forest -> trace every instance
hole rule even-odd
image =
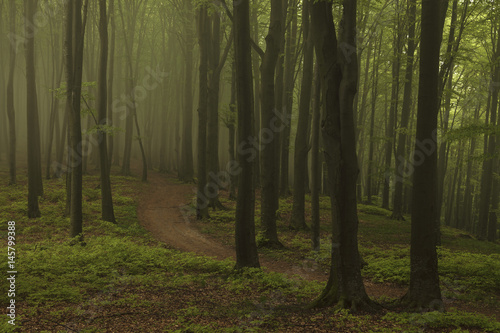
[[[3,309],[0,332],[500,332],[500,114],[500,1],[491,0],[0,0],[0,232],[3,251],[0,303]]]

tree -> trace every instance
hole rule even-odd
[[[107,119],[107,77],[108,55],[108,20],[106,12],[106,0],[99,0],[99,9],[100,13],[99,22],[100,47],[99,66],[97,106],[99,131],[98,132],[100,171],[102,206],[102,220],[115,223],[111,186],[109,162],[107,148],[107,137],[106,133]]]
[[[10,43],[9,74],[7,89],[7,113],[9,125],[9,177],[10,175],[9,184],[10,185],[16,184],[16,134],[14,100],[14,77],[16,60],[15,47],[14,43]],[[16,26],[16,4],[15,0],[9,0],[9,14],[10,18],[9,22],[10,30],[10,35],[14,35]]]
[[[27,133],[28,155],[28,218],[35,218],[41,216],[38,203],[38,196],[43,193],[41,172],[39,120],[38,115],[38,107],[35,68],[35,35],[34,28],[29,22],[33,22],[38,2],[37,0],[29,0],[24,2],[25,8],[25,15],[27,19],[25,26],[25,36],[27,36],[25,45],[26,51],[26,58],[27,110]]]
[[[208,218],[208,202],[206,197],[207,181],[207,125],[208,103],[208,45],[209,41],[208,34],[209,24],[208,9],[206,4],[202,4],[199,9],[198,20],[198,37],[200,52],[199,79],[199,100],[198,113],[199,117],[198,124],[198,176],[197,207],[197,219],[203,219]],[[219,144],[215,142],[211,142],[212,145]]]
[[[234,21],[233,21],[235,36],[234,40],[237,92],[238,122],[238,146],[241,152],[251,151],[254,149],[248,139],[253,133],[252,123],[253,103],[252,71],[251,62],[250,35],[249,0],[233,0]],[[257,251],[255,239],[255,223],[254,219],[255,199],[253,173],[253,160],[245,154],[240,153],[238,159],[241,172],[239,179],[237,199],[235,236],[236,246],[236,268],[260,266]]]
[[[283,0],[271,0],[271,11],[268,35],[266,37],[266,50],[262,59],[261,70],[261,87],[262,91],[261,102],[262,124],[262,132],[271,130],[269,128],[273,123],[274,112],[277,107],[277,99],[281,99],[281,95],[275,92],[275,73],[283,38]],[[261,182],[262,188],[261,197],[262,227],[265,240],[260,246],[282,246],[278,239],[276,223],[276,212],[278,208],[279,184],[279,145],[278,134],[275,130],[270,132],[270,139],[263,149],[261,155]]]
[[[81,109],[81,89],[83,62],[84,34],[85,34],[86,15],[88,6],[88,0],[83,8],[84,18],[82,21],[82,0],[77,0],[67,3],[66,24],[66,36],[65,45],[67,85],[67,107],[69,111],[69,146],[71,153],[69,157],[70,161],[69,165],[70,171],[70,238],[78,237],[79,240],[83,240],[82,189],[82,162],[81,157],[77,153],[82,142],[81,123],[80,113]]]
[[[307,167],[308,141],[309,114],[311,102],[313,74],[314,46],[309,26],[309,10],[310,2],[306,0],[303,4],[303,11],[302,15],[304,36],[305,36],[304,44],[304,57],[303,72],[301,86],[301,92],[299,104],[299,117],[297,125],[297,132],[295,140],[294,165],[293,202],[292,213],[290,223],[291,227],[295,229],[308,229],[305,220],[305,171]]]
[[[443,0],[422,0],[420,63],[416,140],[413,160],[421,162],[414,165],[412,212],[411,229],[411,262],[409,291],[403,299],[411,309],[442,309],[442,304],[438,272],[438,261],[436,249],[436,234],[438,230],[435,225],[439,225],[437,189],[437,144],[436,139],[437,118],[439,107],[438,89],[439,81],[439,60],[443,29],[442,12],[445,8]]]
[[[393,209],[392,218],[398,220],[404,220],[403,213],[403,196],[404,174],[399,170],[405,170],[404,159],[406,148],[407,129],[409,123],[411,107],[413,83],[414,59],[414,53],[416,48],[415,37],[416,11],[416,0],[410,0],[408,3],[408,21],[409,25],[407,51],[407,61],[405,73],[405,81],[403,97],[403,102],[401,114],[401,123],[399,129],[395,162],[396,178],[393,205]]]
[[[192,147],[192,122],[193,98],[192,100],[193,90],[192,84],[193,78],[193,59],[194,37],[192,22],[192,0],[183,1],[184,5],[185,15],[183,18],[184,24],[183,48],[184,52],[185,67],[184,71],[185,75],[184,82],[184,101],[183,124],[182,137],[181,160],[181,166],[179,169],[179,178],[185,182],[189,182],[193,181],[194,173]]]
[[[487,139],[487,149],[485,159],[483,162],[483,171],[481,185],[479,213],[479,220],[477,236],[481,239],[495,240],[496,236],[496,222],[492,214],[490,218],[490,211],[492,200],[493,168],[495,160],[494,156],[496,152],[496,134],[490,134]],[[489,125],[495,125],[497,121],[497,111],[499,103],[500,81],[500,32],[497,31],[498,39],[496,43],[496,49],[493,56],[490,92],[491,98]],[[493,193],[496,198],[498,198],[498,193]],[[495,190],[499,190],[497,185]],[[487,226],[491,223],[490,227]]]
[[[322,94],[324,99],[323,139],[328,172],[328,183],[331,200],[332,220],[332,254],[329,280],[322,294],[313,304],[313,306],[329,306],[337,303],[342,307],[355,311],[362,310],[376,310],[376,305],[367,296],[361,275],[361,266],[357,238],[358,225],[356,191],[356,183],[359,171],[357,163],[353,104],[357,88],[358,72],[356,50],[356,0],[344,0],[343,5],[343,15],[341,23],[340,42],[337,50],[337,37],[332,14],[332,3],[325,1],[318,1],[312,5],[311,18],[315,37],[315,47],[320,71],[322,75]]]

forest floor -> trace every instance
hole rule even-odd
[[[148,183],[143,183],[133,176],[117,176],[119,169],[113,168],[112,184],[116,224],[100,219],[101,203],[98,171],[92,170],[84,178],[83,201],[84,244],[76,244],[68,238],[69,220],[64,214],[66,193],[64,179],[44,180],[44,194],[40,199],[41,218],[28,219],[26,215],[27,179],[24,171],[19,171],[18,185],[8,186],[7,170],[0,168],[0,221],[16,221],[15,253],[16,276],[16,327],[9,324],[7,315],[0,323],[0,332],[126,332],[460,332],[500,332],[500,244],[477,241],[471,236],[451,228],[443,228],[443,246],[439,249],[441,285],[447,312],[407,313],[393,303],[406,291],[409,280],[409,249],[410,223],[389,220],[388,212],[373,206],[360,205],[360,253],[367,264],[362,271],[368,295],[388,308],[377,314],[354,314],[334,308],[310,309],[306,307],[321,293],[328,275],[330,246],[329,201],[327,197],[321,197],[321,249],[317,252],[311,251],[310,232],[289,230],[288,225],[292,205],[291,198],[280,198],[278,230],[283,249],[259,248],[260,262],[266,269],[246,269],[241,272],[234,271],[234,202],[222,191],[220,199],[226,210],[210,211],[211,219],[197,221],[193,213],[194,184],[182,184],[173,176],[150,172]],[[8,306],[10,299],[6,292],[0,292],[0,306]],[[260,199],[256,199],[256,228],[260,227]],[[1,223],[0,238],[8,238],[7,223]],[[0,278],[0,290],[9,290],[9,282]],[[306,198],[306,212],[310,209],[310,197]],[[3,271],[8,271],[6,259]]]
[[[163,175],[153,171],[149,173],[149,185],[139,199],[138,210],[138,217],[141,224],[144,228],[150,231],[154,238],[166,244],[172,248],[222,260],[229,258],[235,259],[235,251],[234,246],[230,246],[205,233],[200,232],[200,226],[196,221],[196,216],[194,210],[189,204],[193,199],[196,192],[196,185],[179,182],[176,178]],[[260,254],[259,260],[264,271],[278,272],[284,274],[290,278],[295,278],[299,277],[306,280],[327,281],[328,273],[325,269],[317,265],[310,267]],[[374,297],[384,296],[398,298],[404,295],[406,288],[392,283],[372,283],[369,279],[365,279],[365,287],[369,296]]]

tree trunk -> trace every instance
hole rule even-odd
[[[197,219],[204,219],[209,217],[208,212],[209,198],[213,193],[208,193],[207,178],[207,145],[214,145],[214,142],[207,143],[207,124],[208,102],[208,59],[209,27],[210,23],[207,11],[207,5],[203,5],[199,8],[198,19],[198,37],[200,54],[199,77],[199,99],[198,114],[199,118],[198,123],[198,172],[197,177],[198,181],[197,200]]]
[[[295,140],[294,165],[293,203],[290,224],[291,228],[298,230],[308,228],[305,221],[305,170],[307,169],[308,137],[309,117],[311,102],[311,94],[313,78],[314,45],[309,27],[309,0],[303,3],[302,23],[305,38],[304,43],[304,58],[299,109],[299,117],[297,125],[297,132]]]
[[[323,140],[325,147],[325,157],[327,162],[332,210],[332,263],[328,283],[321,296],[314,302],[313,306],[327,306],[339,303],[340,307],[349,308],[354,311],[375,310],[376,306],[367,296],[361,275],[361,266],[357,238],[358,224],[356,194],[356,181],[359,171],[357,164],[355,138],[354,111],[353,107],[357,86],[358,73],[356,51],[356,0],[344,0],[341,40],[338,52],[335,28],[332,15],[332,4],[327,2],[317,2],[312,5],[312,18],[314,33],[316,40],[316,52],[320,71],[323,75],[322,79],[325,113],[323,124]]]
[[[407,53],[406,52],[407,61],[405,75],[405,81],[403,97],[403,102],[401,114],[401,122],[399,127],[400,131],[398,136],[397,149],[395,159],[395,171],[396,173],[394,194],[392,219],[400,220],[404,220],[403,213],[403,188],[406,178],[406,174],[405,170],[406,166],[407,146],[407,136],[411,110],[412,100],[414,61],[414,55],[416,47],[415,38],[416,12],[416,0],[410,0],[408,6],[408,15],[409,27]]]
[[[494,155],[496,151],[496,134],[491,134],[488,138],[487,150],[485,148],[485,158],[483,162],[483,171],[480,196],[479,215],[478,231],[477,235],[479,239],[484,240],[488,239],[488,226],[490,214],[491,196],[492,192]],[[500,33],[497,33],[498,39],[492,63],[493,72],[490,90],[491,94],[491,104],[489,121],[490,125],[495,125],[497,121],[497,113],[500,85],[497,83],[500,82],[500,65],[498,65],[498,59],[500,59]]]
[[[111,27],[111,35],[109,55],[108,73],[107,92],[107,100],[108,122],[110,126],[115,126],[113,119],[113,98],[114,76],[114,65],[116,32],[115,19],[114,4],[114,0],[110,0],[109,4],[108,13],[109,20]],[[114,135],[111,135],[108,139],[108,167],[111,168],[113,158],[114,144]]]
[[[40,187],[41,182],[40,159],[40,141],[38,115],[38,108],[37,93],[35,75],[35,43],[34,32],[28,22],[32,22],[34,16],[36,11],[38,0],[29,0],[25,2],[25,15],[28,19],[26,21],[25,30],[26,36],[33,36],[26,39],[26,67],[27,99],[27,129],[28,161],[28,218],[35,218],[41,216],[38,204],[38,197],[43,190]]]
[[[100,46],[97,101],[98,121],[100,126],[108,126],[107,119],[107,85],[108,45],[108,21],[106,11],[106,0],[99,0],[99,24]],[[98,132],[99,152],[100,170],[101,194],[102,220],[115,223],[110,176],[109,171],[107,145],[107,139],[106,130],[103,129]]]
[[[313,250],[318,251],[320,250],[320,219],[319,196],[321,188],[321,163],[319,159],[319,140],[320,132],[321,84],[321,75],[319,72],[318,66],[316,65],[314,76],[315,76],[314,89],[313,112],[312,137],[311,160],[311,212],[312,238]],[[309,41],[313,42],[312,37]],[[308,6],[310,3],[308,0]]]
[[[68,8],[66,27],[66,62],[68,95],[67,97],[69,113],[69,139],[71,152],[70,161],[71,178],[70,183],[71,194],[70,215],[70,223],[71,225],[70,234],[71,239],[77,237],[81,242],[83,239],[82,191],[82,158],[77,154],[78,147],[82,142],[80,110],[81,96],[81,90],[83,59],[84,35],[85,27],[82,21],[82,0],[76,0],[67,4]],[[87,11],[88,0],[85,4],[84,11]]]
[[[271,0],[271,15],[268,35],[266,37],[266,50],[262,61],[261,70],[261,83],[262,92],[261,101],[262,123],[261,137],[262,141],[263,149],[261,156],[261,180],[262,188],[261,197],[262,227],[265,241],[259,245],[266,246],[282,246],[278,239],[276,224],[276,212],[278,208],[277,202],[279,193],[279,158],[278,131],[272,130],[276,125],[276,116],[274,111],[278,108],[277,101],[282,96],[275,93],[275,72],[283,37],[283,11],[282,0]]]
[[[191,20],[193,8],[192,0],[185,1],[186,14],[184,31],[185,33],[185,69],[184,92],[184,106],[183,119],[182,142],[182,147],[181,151],[182,161],[181,166],[179,169],[179,178],[186,182],[192,182],[194,178],[193,156],[192,149],[192,136],[193,90],[193,56],[194,40],[192,22]]]
[[[9,127],[9,150],[8,148],[9,156],[9,185],[13,185],[17,183],[16,176],[16,133],[14,101],[14,78],[16,58],[16,50],[14,45],[10,43],[9,72],[7,90],[7,112]],[[16,4],[15,0],[9,0],[10,18],[10,34],[15,34],[16,22]]]
[[[438,92],[439,78],[439,60],[443,29],[441,22],[442,0],[422,0],[420,71],[418,101],[418,109],[414,161],[419,161],[414,167],[412,215],[411,224],[411,254],[410,287],[408,293],[403,299],[410,307],[419,311],[423,309],[443,310],[440,290],[438,271],[438,261],[436,249],[437,231],[436,225],[439,225],[437,189],[437,140],[435,131],[437,127],[437,117],[439,106]]]
[[[395,124],[399,101],[399,81],[401,49],[402,47],[400,29],[400,19],[399,14],[396,14],[395,34],[393,48],[392,73],[392,80],[391,99],[388,124],[386,130],[385,159],[384,167],[385,169],[385,174],[390,174],[390,168],[391,170],[393,149],[395,134]],[[382,193],[382,207],[389,210],[390,184],[390,178],[386,178]],[[395,5],[399,8],[399,0],[397,0]]]
[[[290,6],[286,6],[288,12],[291,17],[290,20],[291,23],[287,33],[285,52],[284,74],[283,85],[284,90],[282,95],[283,109],[287,117],[291,117],[293,105],[294,78],[296,63],[296,49],[297,27],[297,0],[292,0]],[[289,123],[284,123],[285,127],[281,135],[281,152],[280,187],[280,196],[287,196],[290,194],[289,185],[289,160],[290,138],[290,133],[291,127]],[[306,132],[309,125],[309,120],[305,118]],[[311,64],[310,74],[312,83],[312,66]],[[305,161],[307,162],[307,148],[306,149]],[[307,139],[307,137],[305,141],[307,147]],[[308,101],[310,106],[310,98]]]
[[[243,152],[251,151],[255,149],[247,139],[253,135],[252,123],[253,103],[252,70],[250,40],[249,0],[233,1],[235,44],[235,59],[237,83],[238,125],[238,147],[242,148],[238,156],[239,165],[241,172],[239,179],[238,194],[236,209],[235,241],[236,249],[236,268],[251,267],[260,267],[255,238],[255,224],[254,220],[255,200],[253,173],[253,160],[247,156]]]

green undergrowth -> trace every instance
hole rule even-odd
[[[27,179],[20,176],[18,185],[7,187],[5,173],[0,172],[0,217],[2,221],[16,220],[16,267],[19,272],[16,282],[16,298],[19,302],[17,325],[41,332],[66,331],[93,332],[163,331],[168,332],[232,332],[313,331],[317,328],[326,331],[351,332],[410,332],[430,328],[473,328],[488,331],[496,326],[491,319],[463,312],[415,316],[410,314],[356,315],[334,309],[308,310],[303,308],[322,292],[323,283],[288,277],[278,273],[265,273],[259,269],[234,270],[234,260],[221,261],[171,249],[156,241],[139,225],[137,217],[137,198],[146,185],[131,177],[112,177],[116,224],[100,220],[100,199],[99,180],[97,176],[84,176],[84,231],[85,245],[69,245],[69,220],[64,216],[65,200],[64,181],[56,179],[44,181],[45,193],[40,202],[42,218],[31,220],[26,218]],[[498,293],[499,258],[485,248],[474,253],[444,247],[440,249],[442,283],[454,297],[467,297],[475,292],[478,300],[483,300],[491,293]],[[408,284],[408,247],[402,244],[382,244],[374,233],[372,224],[379,224],[383,215],[378,214],[360,225],[362,238],[361,254],[368,263],[362,274],[374,281]],[[285,250],[260,249],[261,253],[293,264],[298,274],[305,270],[328,268],[330,252],[328,216],[322,217],[321,250],[313,253],[308,233],[290,230],[287,225],[292,202],[288,199],[283,201],[278,228]],[[212,220],[196,224],[202,231],[231,245],[234,237],[234,202],[221,198],[227,210],[211,212]],[[11,328],[4,320],[0,325],[0,331],[8,332]],[[4,305],[8,303],[7,293],[1,292],[0,301]],[[389,236],[393,221],[381,228]],[[8,290],[7,282],[4,278],[0,283],[0,290]],[[6,238],[6,224],[2,222],[0,233]],[[1,269],[7,270],[5,262]]]

